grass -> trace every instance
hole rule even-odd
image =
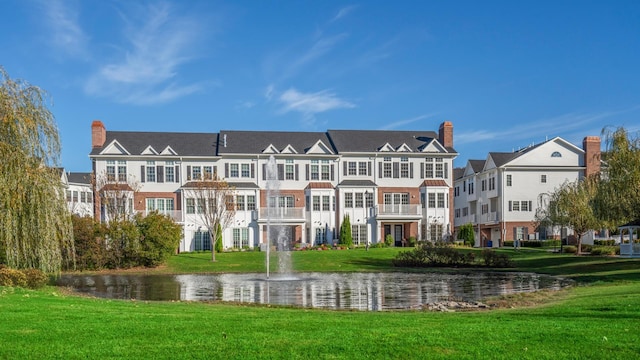
[[[515,295],[505,301],[507,305],[535,305],[513,308],[508,307],[487,311],[452,313],[406,312],[348,312],[239,305],[180,302],[155,302],[121,301],[87,298],[66,294],[52,287],[36,291],[0,287],[0,340],[0,358],[122,358],[247,359],[251,358],[332,359],[388,358],[523,359],[636,359],[640,353],[640,260],[570,256],[525,249],[518,252],[504,250],[514,256],[518,271],[533,271],[569,277],[577,280],[580,286],[551,294],[533,294]],[[297,271],[398,271],[389,262],[398,249],[372,249],[368,252],[357,250],[292,253]],[[218,262],[210,263],[209,254],[183,254],[171,258],[168,265],[152,272],[219,272],[264,270],[264,253],[219,253]]]

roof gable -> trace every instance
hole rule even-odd
[[[322,140],[318,140],[316,143],[305,151],[306,154],[333,154],[333,152]]]
[[[280,151],[280,153],[287,154],[296,154],[298,153],[289,143],[285,148]]]
[[[107,155],[131,155],[117,140],[113,140],[110,144],[105,147],[100,153],[100,154]]]
[[[437,140],[433,139],[430,139],[432,140],[428,142],[418,148],[418,150],[424,153],[442,153],[447,152],[447,148],[446,150]]]
[[[396,150],[388,143],[385,144],[377,149],[380,152],[393,152]]]
[[[555,138],[531,147],[521,150],[516,157],[509,162],[509,165],[516,166],[574,166],[583,164],[584,150],[559,137]]]
[[[142,155],[158,155],[158,153],[152,146],[148,146],[141,154]]]
[[[159,154],[164,155],[179,155],[170,147],[172,146],[168,146]]]
[[[412,149],[405,143],[404,143],[395,149],[397,150],[395,151],[400,152],[412,152]]]
[[[275,154],[279,153],[279,152],[275,146],[273,144],[269,144],[262,152],[262,153],[269,154]]]

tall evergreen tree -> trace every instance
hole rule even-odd
[[[73,249],[71,217],[64,198],[64,190],[61,178],[61,170],[56,168],[59,164],[60,148],[59,134],[53,115],[46,106],[44,92],[39,88],[24,81],[12,80],[4,69],[0,67],[0,247],[4,253],[4,259],[8,266],[16,268],[37,268],[47,272],[58,272],[61,268],[64,259],[72,260]]]

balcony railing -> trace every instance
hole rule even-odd
[[[296,207],[292,208],[282,207],[260,207],[258,215],[258,219],[262,220],[273,219],[284,220],[305,219],[305,207]]]
[[[377,208],[377,216],[420,216],[422,213],[422,209],[420,205],[379,205]]]
[[[183,220],[183,215],[181,210],[170,210],[166,211],[158,211],[158,213],[169,216],[170,218],[176,222],[182,222]],[[142,211],[136,211],[141,214],[146,215],[154,211],[140,210]]]

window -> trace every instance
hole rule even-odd
[[[86,203],[86,199],[87,193],[85,192],[80,192],[80,200],[82,203]]]
[[[486,179],[485,179],[481,181],[481,189],[482,191],[486,191],[487,187]]]
[[[230,177],[235,178],[239,177],[239,164],[235,163],[237,164],[230,164]]]
[[[324,180],[330,180],[330,169],[329,160],[322,160],[321,171],[321,179]]]
[[[359,192],[357,193],[355,193],[355,207],[358,208],[363,208],[364,205],[363,200],[363,193]]]
[[[327,195],[323,196],[322,197],[322,207],[323,211],[329,211],[330,209],[330,196],[325,196]]]
[[[424,175],[426,179],[434,178],[448,178],[448,163],[445,163],[443,158],[435,158],[429,157],[425,159],[425,167],[424,165],[425,171]],[[466,192],[466,187],[462,190]]]
[[[365,204],[367,208],[370,208],[374,206],[374,204],[373,193],[365,192]]]
[[[455,218],[460,218],[460,209],[455,209]]]
[[[508,174],[510,175],[506,175],[506,186],[512,186],[512,175]]]
[[[425,161],[425,178],[430,179],[430,178],[434,178],[434,164],[433,166],[434,159],[432,158],[426,158]]]
[[[436,194],[434,193],[429,193],[428,196],[428,207],[431,208],[435,208],[436,206]]]
[[[313,195],[313,206],[312,204],[313,211],[320,211],[320,196],[315,195],[314,197]]]
[[[466,217],[467,215],[468,217],[468,207],[464,207],[463,209],[462,207],[462,216]]]
[[[248,164],[241,164],[241,176],[245,178],[247,178],[251,177],[250,172],[250,165]]]
[[[471,194],[469,195],[474,194],[475,189],[474,182],[471,182],[470,180],[469,185],[469,192],[467,193]]]
[[[174,199],[170,198],[146,198],[146,208],[147,212],[156,211],[163,214],[171,214],[174,209]]]
[[[540,178],[540,182],[543,183],[547,183],[547,176],[546,174],[542,174]]]
[[[118,160],[118,181],[121,182],[126,182],[127,180],[127,170],[126,161],[120,160]]]
[[[353,193],[345,193],[345,208],[353,208]]]
[[[513,201],[512,204],[512,210],[515,211],[520,211],[520,202],[518,201]]]
[[[294,180],[295,178],[294,167],[293,160],[291,159],[287,159],[285,165],[285,179],[288,180]]]
[[[385,157],[383,161],[383,177],[386,178],[392,178],[392,167],[391,158],[389,157]]]
[[[240,211],[244,211],[245,209],[245,196],[243,195],[237,195],[236,198],[236,209]]]
[[[528,202],[526,201],[521,201],[521,205],[520,207],[521,211],[529,211],[528,206]]]
[[[359,162],[358,165],[358,175],[363,176],[369,175],[368,174],[368,163],[366,162]]]
[[[552,157],[562,157],[562,154],[560,152],[556,151],[552,153],[551,156]]]
[[[235,248],[239,248],[248,247],[249,245],[248,228],[234,228],[233,231],[233,247]]]
[[[211,239],[208,231],[196,231],[194,234],[194,250],[197,251],[204,251],[211,250]]]
[[[459,195],[459,190],[460,190],[459,186],[458,186],[454,188],[454,197],[458,197]]]
[[[175,178],[174,167],[172,166],[166,166],[165,169],[165,182],[175,182]]]
[[[255,195],[247,195],[247,210],[254,211],[252,210],[256,210],[256,200]]]
[[[495,176],[490,178],[489,179],[489,191],[495,190]]]
[[[352,238],[355,246],[356,245],[362,245],[366,244],[367,240],[367,226],[365,225],[352,225]]]
[[[115,162],[114,160],[107,160],[106,175],[107,173],[107,181],[115,181],[116,177]]]
[[[400,177],[403,178],[409,178],[409,166],[408,159],[407,157],[403,157],[401,158],[400,167]]]
[[[233,210],[234,208],[234,196],[232,195],[227,195],[225,198],[225,205],[227,210]]]
[[[155,161],[147,161],[146,174],[146,181],[149,182],[155,182],[156,180],[156,172]]]
[[[436,158],[435,171],[435,178],[444,178],[444,166],[443,159],[441,158]]]
[[[204,199],[196,199],[197,208],[197,212],[200,214],[201,214],[205,213],[206,209],[206,200]]]
[[[319,180],[319,161],[317,160],[311,160],[310,172],[310,176],[311,180]]]
[[[213,170],[212,166],[203,166],[204,179],[206,180],[210,180],[213,179]]]
[[[72,191],[70,190],[66,190],[66,200],[67,202],[71,202],[72,200]]]
[[[355,162],[348,162],[348,175],[357,175],[357,163]]]
[[[437,241],[442,240],[443,228],[443,224],[439,223],[430,223],[429,226],[429,240],[433,241]]]
[[[482,204],[481,209],[481,214],[486,214],[488,213],[489,205],[490,204]]]
[[[192,179],[196,180],[200,180],[202,175],[202,170],[200,166],[192,166]]]
[[[75,203],[79,202],[78,201],[78,191],[73,191],[72,195],[73,194],[72,202],[73,201]]]
[[[195,199],[193,198],[187,198],[186,201],[186,213],[189,214],[195,214]]]
[[[437,207],[440,208],[445,208],[445,198],[444,193],[438,193],[437,196]]]

